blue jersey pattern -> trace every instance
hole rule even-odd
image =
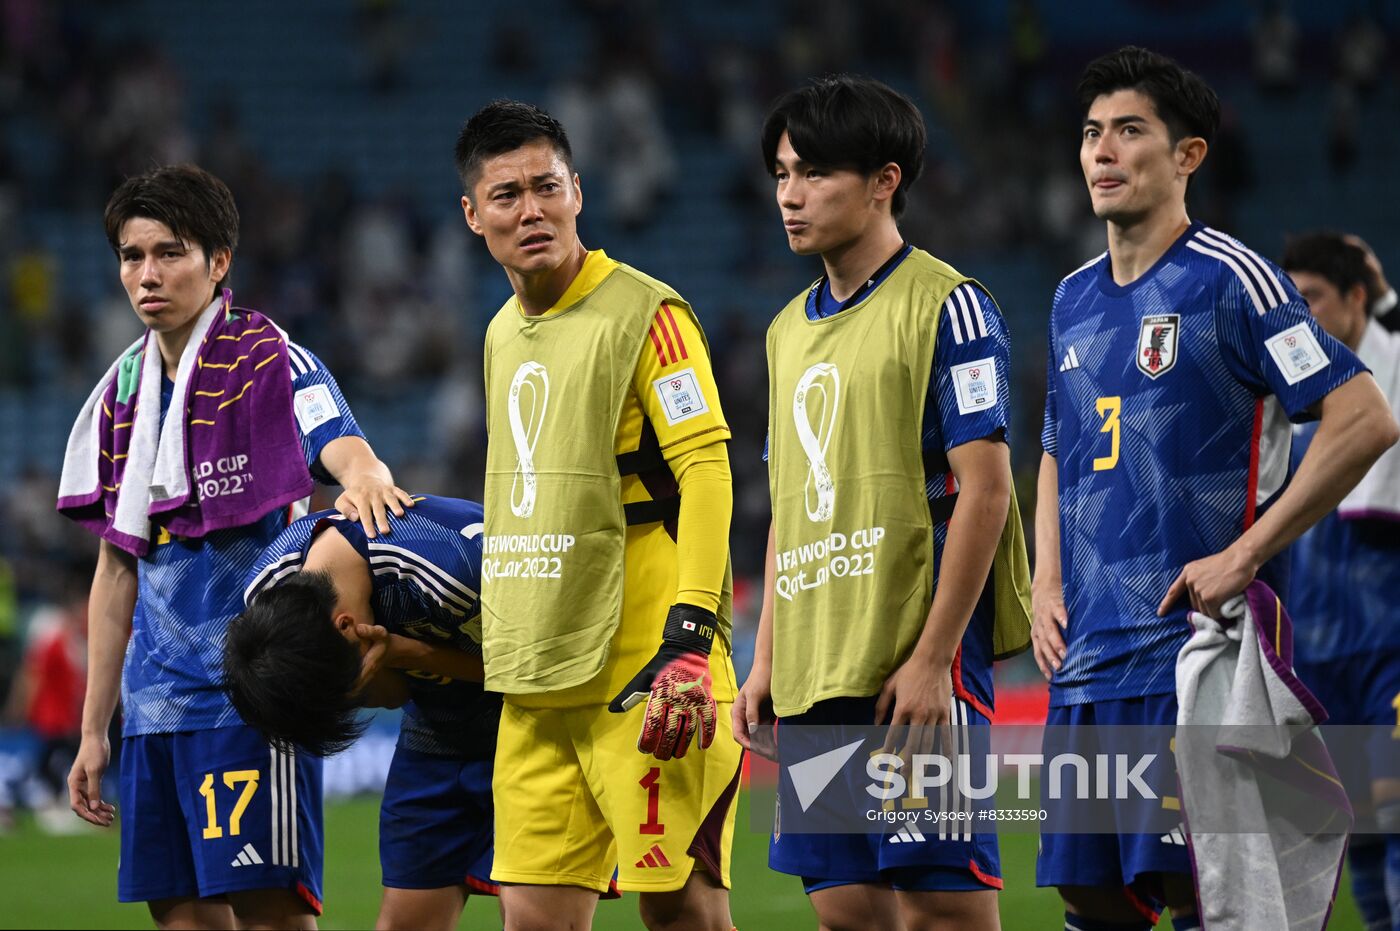
[[[243,581],[249,568],[288,522],[286,510],[277,510],[248,526],[217,531],[198,539],[173,538],[161,532],[147,556],[138,561],[138,592],[122,680],[124,734],[131,735],[210,729],[239,723],[238,716],[219,687],[225,628],[241,609]],[[320,422],[308,433],[298,427],[307,461],[319,477],[325,475],[316,462],[325,446],[341,436],[363,436],[333,377],[311,353],[289,342],[294,393],[325,385],[339,413]],[[162,418],[170,402],[171,384],[162,396]]]
[[[1315,664],[1400,648],[1400,549],[1394,524],[1376,520],[1342,520],[1335,509],[1300,537],[1291,548],[1290,584],[1285,602],[1294,621],[1294,645],[1299,663]],[[1300,462],[1316,429],[1310,423],[1294,430],[1294,464]]]
[[[344,536],[365,560],[373,580],[372,605],[376,622],[392,633],[481,655],[481,621],[478,601],[483,511],[476,502],[433,496],[415,496],[415,505],[401,517],[390,516],[391,533],[369,540],[358,523],[346,520],[335,510],[317,512],[292,523],[261,555],[247,581],[244,596],[249,602],[260,592],[299,571],[316,534],[333,528]],[[491,759],[494,751],[501,696],[483,691],[482,684],[409,672],[410,703],[405,709],[399,744],[416,752],[468,760]]]
[[[1320,398],[1365,369],[1351,352],[1316,326],[1302,298],[1282,271],[1236,241],[1199,224],[1192,224],[1152,268],[1126,287],[1114,284],[1107,253],[1068,276],[1056,290],[1050,324],[1048,387],[1042,445],[1058,464],[1062,576],[1069,620],[1066,661],[1051,683],[1051,705],[1062,706],[1175,692],[1175,657],[1189,635],[1185,598],[1161,619],[1156,608],[1185,563],[1225,550],[1280,492],[1289,477],[1290,420],[1303,421]]]
[[[972,441],[996,435],[1005,440],[1010,420],[1009,366],[1010,335],[1002,315],[992,298],[981,288],[969,282],[956,288],[941,308],[932,367],[921,427],[923,449],[941,458],[947,451]],[[955,672],[957,688],[965,697],[969,694],[990,711],[994,700],[992,676],[994,610],[993,586],[988,585],[979,600],[964,635]],[[995,372],[996,397],[983,406],[967,403],[959,407],[955,372],[969,367],[985,367]],[[823,278],[810,290],[806,310],[810,320],[839,311],[842,306],[831,300]],[[931,502],[957,492],[956,482],[950,472],[929,472],[926,491]],[[946,521],[934,525],[934,581],[936,586],[947,536]],[[895,261],[885,266],[868,285],[874,301],[880,298],[876,289],[912,250],[907,246]]]

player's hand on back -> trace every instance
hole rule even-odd
[[[405,508],[414,506],[412,497],[404,490],[375,476],[370,476],[346,486],[335,502],[335,508],[348,519],[361,523],[367,537],[373,539],[379,534],[389,534],[391,530],[388,517],[390,513],[397,517],[405,516]]]
[[[1032,620],[1031,637],[1034,657],[1038,667],[1047,680],[1052,679],[1054,673],[1060,669],[1066,656],[1064,632],[1067,627],[1068,617],[1061,588],[1057,585],[1050,591],[1044,591],[1034,586],[1032,590]]]
[[[1158,610],[1158,615],[1163,616],[1186,595],[1190,608],[1211,618],[1220,619],[1224,603],[1243,592],[1256,575],[1259,566],[1237,546],[1232,546],[1219,553],[1186,564],[1168,590]]]
[[[666,619],[661,648],[643,668],[609,703],[609,712],[623,713],[646,699],[646,708],[637,748],[663,761],[683,757],[697,734],[701,749],[708,748],[713,741],[716,729],[717,707],[713,697],[709,660],[716,622],[713,612],[688,604],[674,604]]]
[[[110,745],[105,735],[92,738],[84,737],[68,777],[71,808],[79,817],[97,826],[108,827],[112,824],[116,807],[100,798],[102,779],[110,759]]]
[[[775,719],[771,703],[771,669],[755,665],[741,688],[731,709],[733,733],[737,742],[745,749],[771,760],[776,760],[776,750],[772,730]]]

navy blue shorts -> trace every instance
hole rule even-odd
[[[1333,660],[1311,663],[1295,658],[1295,673],[1327,710],[1327,725],[1384,725],[1387,729],[1367,738],[1363,753],[1334,752],[1333,757],[1348,793],[1354,800],[1369,798],[1371,781],[1378,778],[1400,778],[1400,740],[1396,740],[1397,711],[1400,707],[1400,650],[1389,648]]]
[[[466,762],[417,752],[401,746],[395,749],[381,806],[379,844],[383,881],[385,887],[409,889],[436,889],[465,883],[471,892],[498,895],[499,886],[491,881],[493,841],[492,761]]]
[[[1132,887],[1146,874],[1154,874],[1144,888],[1133,890],[1142,898],[1161,899],[1157,873],[1192,873],[1184,831],[1178,828],[1169,832],[1134,833],[1132,809],[1125,805],[1120,810],[1122,832],[1117,834],[1042,834],[1037,862],[1037,885],[1042,886],[1084,885],[1089,886]],[[1092,739],[1087,728],[1101,726],[1175,725],[1178,705],[1174,693],[1141,698],[1099,701],[1094,703],[1050,708],[1047,721],[1048,728],[1086,727],[1086,741]],[[1075,747],[1045,747],[1046,757]],[[1043,806],[1051,806],[1046,785],[1042,783]],[[1095,750],[1086,747],[1083,752],[1091,757]],[[1174,800],[1164,797],[1162,802],[1169,807]]]
[[[840,834],[784,833],[776,830],[770,844],[770,866],[774,871],[801,876],[806,893],[836,886],[863,883],[881,884],[903,891],[982,891],[1002,888],[998,842],[995,833],[909,827],[898,830]],[[874,719],[876,697],[833,699],[817,703],[807,713],[778,720],[777,739],[781,746],[783,727],[795,725],[852,726],[867,734]],[[989,732],[988,719],[967,703],[955,698],[954,715],[969,728]],[[780,767],[779,806],[796,804],[789,775]]]
[[[118,899],[126,903],[176,897],[211,896],[237,891],[280,888],[294,889],[320,914],[323,857],[321,760],[303,753],[276,751],[254,728],[240,725],[212,730],[131,736],[122,740],[119,801],[121,852],[118,871]]]

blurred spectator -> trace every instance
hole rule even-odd
[[[1264,10],[1254,23],[1252,36],[1255,78],[1260,88],[1268,92],[1287,93],[1296,89],[1298,81],[1298,63],[1297,59],[1298,29],[1285,0],[1268,0]]]
[[[1336,66],[1337,76],[1340,81],[1368,96],[1378,85],[1384,63],[1387,43],[1385,33],[1368,9],[1363,8],[1352,16],[1339,34],[1336,45]]]
[[[6,719],[27,726],[39,742],[34,771],[45,788],[48,797],[37,813],[42,826],[51,831],[66,833],[81,826],[68,809],[66,777],[79,745],[86,678],[86,651],[87,629],[86,578],[90,573],[74,570],[63,604],[36,612],[30,623],[28,642],[18,675],[12,685],[6,707]]]

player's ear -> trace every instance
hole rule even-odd
[[[464,194],[461,199],[461,203],[467,225],[478,237],[484,234],[474,205],[470,196]]]
[[[872,198],[877,201],[890,201],[902,180],[902,170],[896,162],[889,162],[875,171],[872,176]]]
[[[332,621],[337,631],[350,642],[358,642],[358,636],[356,632],[357,619],[349,612],[338,612],[333,615]]]
[[[572,176],[572,182],[574,189],[575,200],[574,215],[577,217],[581,212],[583,199],[582,197],[580,176],[575,172]]]
[[[227,275],[231,263],[232,255],[231,249],[224,247],[215,250],[210,258],[210,278],[217,284],[221,284]]]
[[[1176,150],[1179,175],[1188,176],[1196,172],[1200,167],[1208,151],[1208,144],[1204,138],[1192,136],[1184,138],[1177,143]]]

